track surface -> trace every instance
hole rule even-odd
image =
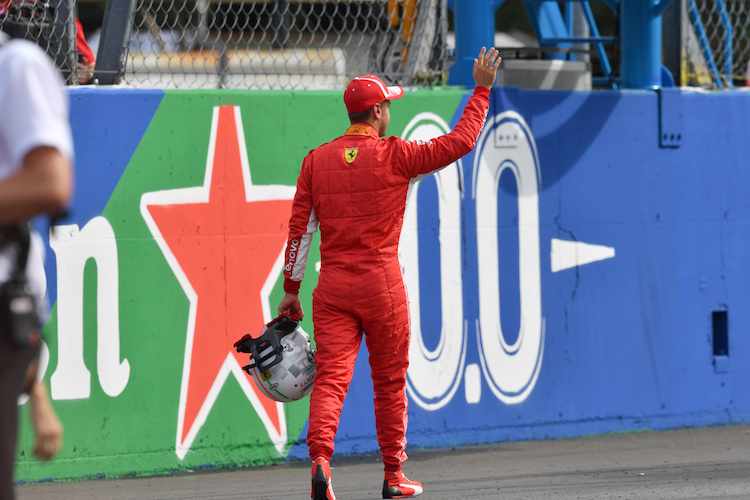
[[[408,476],[424,483],[426,492],[419,499],[597,499],[750,499],[750,426],[727,426],[710,428],[621,434],[545,441],[518,442],[462,448],[411,452],[404,470]],[[25,485],[17,488],[18,500],[52,499],[223,499],[284,500],[309,498],[310,488],[309,463],[298,462],[284,465],[229,471],[205,472],[164,477]],[[381,465],[375,455],[332,460],[332,473],[334,489],[339,500],[368,500],[380,498],[382,479]]]

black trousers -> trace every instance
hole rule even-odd
[[[23,390],[28,368],[37,353],[37,347],[18,347],[10,344],[5,326],[0,324],[0,500],[11,500],[15,498],[13,481],[15,460],[18,437],[18,398]]]

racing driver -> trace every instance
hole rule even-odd
[[[314,338],[317,345],[316,360],[317,374],[311,396],[307,440],[312,466],[312,498],[319,500],[336,500],[331,483],[330,460],[334,450],[334,440],[363,334],[369,354],[374,390],[374,408],[378,440],[384,465],[383,498],[404,498],[422,494],[422,484],[408,479],[402,474],[402,465],[408,457],[405,452],[408,405],[406,387],[410,331],[409,308],[397,252],[409,185],[421,176],[434,172],[454,162],[472,150],[484,124],[489,106],[489,96],[501,59],[496,48],[482,48],[472,67],[476,87],[453,131],[430,141],[406,141],[396,137],[384,137],[389,124],[391,101],[403,97],[404,91],[399,87],[386,85],[375,75],[360,76],[350,82],[343,95],[351,124],[344,135],[313,150],[304,158],[293,203],[285,254],[284,285],[285,294],[278,308],[278,314],[304,314],[298,295],[313,234],[320,226],[321,236],[321,266],[319,282],[313,294]]]

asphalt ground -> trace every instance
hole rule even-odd
[[[750,426],[741,425],[654,432],[649,431],[555,440],[515,442],[459,448],[410,451],[404,470],[408,477],[423,482],[425,490],[419,499],[650,499],[750,499]],[[53,499],[222,499],[285,500],[310,498],[310,464],[300,461],[281,465],[228,471],[200,472],[158,477],[24,485],[17,488],[18,500]],[[380,498],[383,478],[379,458],[373,455],[332,459],[333,486],[339,500],[367,500]]]

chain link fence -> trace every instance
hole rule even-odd
[[[13,37],[24,38],[39,44],[53,59],[62,72],[66,82],[70,84],[78,81],[78,56],[75,48],[76,32],[75,19],[72,0],[36,0],[20,1],[0,2],[0,29]]]
[[[749,85],[748,66],[750,59],[750,0],[673,0],[683,3],[683,45],[684,63],[682,84],[687,85],[721,89]]]
[[[451,61],[448,45],[448,10],[445,0],[106,0],[95,0],[106,4],[113,22],[103,28],[95,79],[100,83],[118,83],[141,88],[334,89],[339,89],[355,75],[374,73],[397,85],[444,84]],[[719,89],[750,85],[750,0],[671,0],[680,7],[679,58],[671,68],[680,85]],[[78,83],[80,55],[76,50],[75,0],[0,0],[0,29],[37,41],[56,61],[69,85]]]
[[[376,72],[390,82],[404,85],[442,83],[446,79],[449,57],[446,42],[448,17],[446,0],[137,0],[123,83],[142,88],[331,89],[340,89],[354,76]]]

